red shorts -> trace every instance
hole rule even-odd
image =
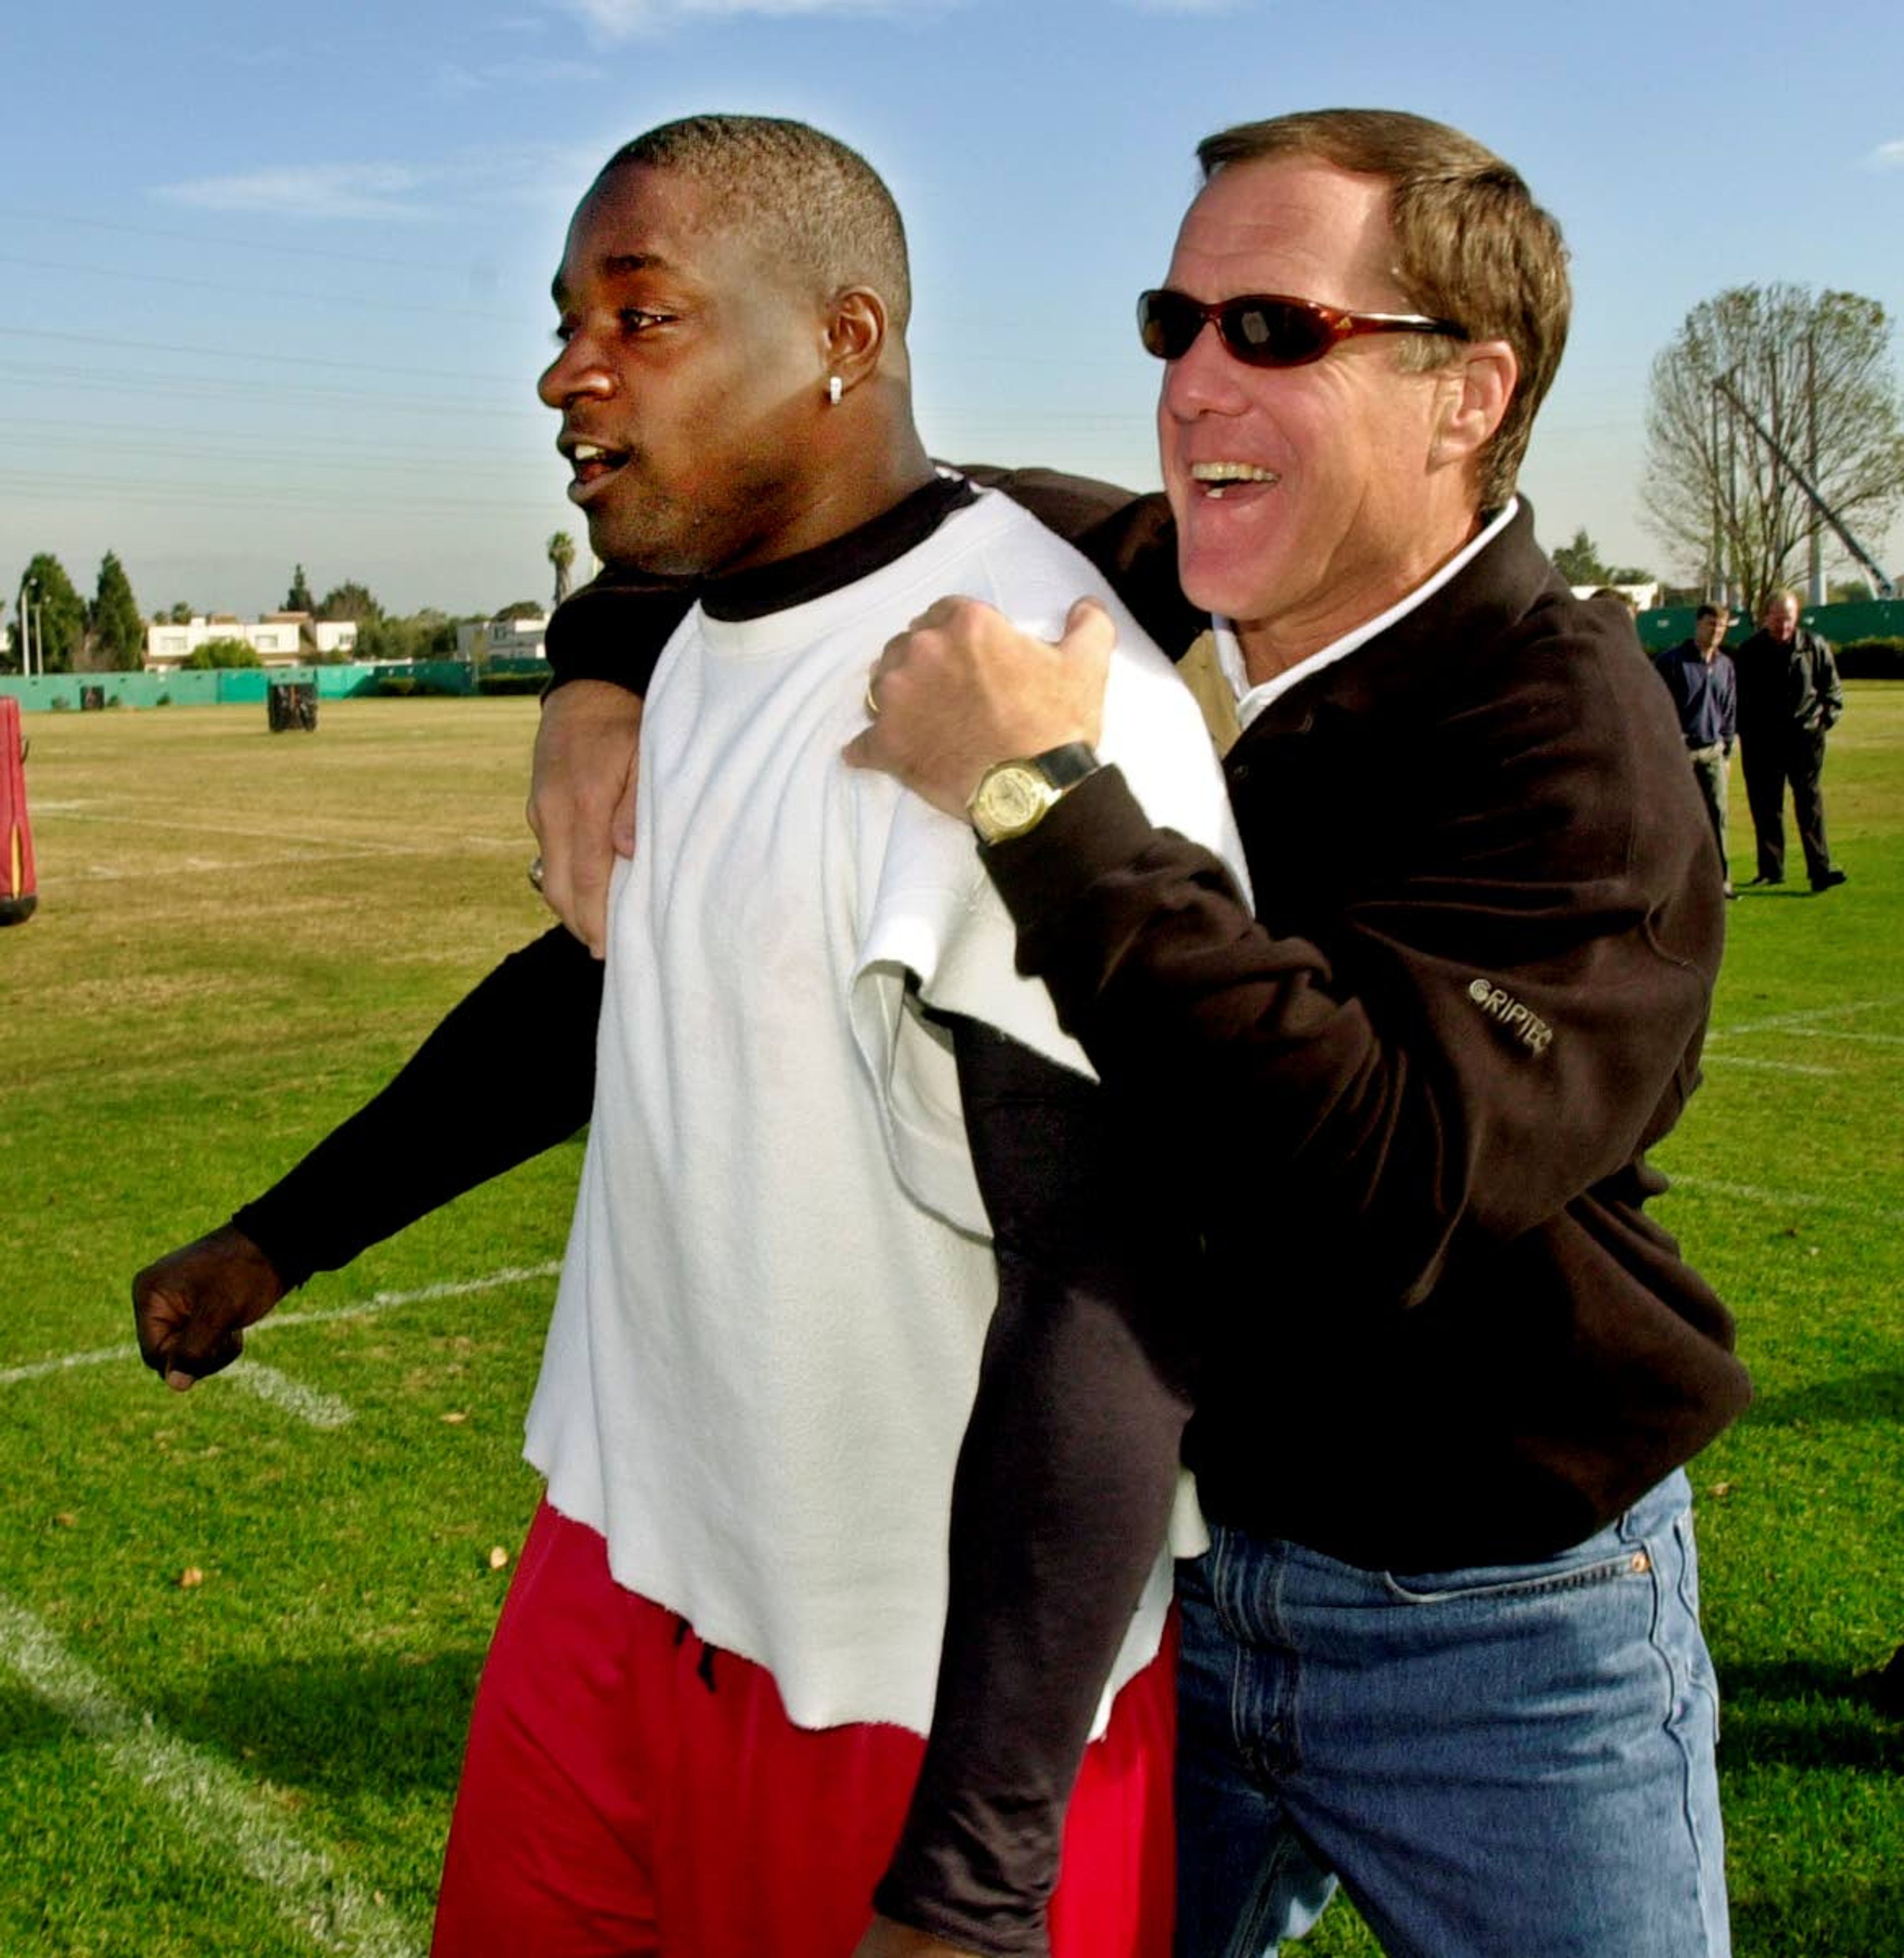
[[[544,1503],[537,1515],[505,1605],[480,1685],[446,1855],[432,1958],[847,1958],[870,1919],[870,1895],[897,1842],[923,1745],[907,1729],[871,1723],[811,1731],[790,1724],[770,1674],[732,1654],[705,1647],[678,1617],[614,1583],[600,1535],[558,1515]],[[1163,1654],[1118,1694],[1109,1731],[1088,1748],[1067,1817],[1060,1882],[1050,1912],[1053,1958],[1170,1958],[1174,1861],[1171,1786],[1174,1728],[1174,1630]]]

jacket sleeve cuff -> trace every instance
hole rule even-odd
[[[1034,829],[1025,835],[981,848],[987,871],[1021,931],[1071,903],[1100,877],[1133,863],[1157,839],[1158,834],[1116,765],[1108,765],[1090,776],[1062,797]]]
[[[987,1894],[984,1886],[974,1881],[973,1865],[962,1845],[948,1842],[914,1855],[912,1867],[895,1867],[876,1888],[873,1906],[880,1915],[988,1958],[1049,1958],[1050,1944],[1044,1904],[1029,1905],[1005,1887]]]

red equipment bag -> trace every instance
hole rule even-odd
[[[33,851],[25,795],[19,702],[11,696],[0,696],[0,926],[23,921],[32,914],[36,905]]]

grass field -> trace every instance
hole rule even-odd
[[[579,1156],[566,1146],[312,1285],[257,1334],[242,1367],[184,1399],[166,1395],[131,1352],[126,1281],[142,1262],[220,1221],[379,1083],[472,980],[541,926],[520,812],[532,702],[325,702],[318,734],[268,736],[258,708],[31,717],[28,781],[40,863],[40,915],[0,935],[0,1187],[7,1195],[0,1340],[0,1953],[91,1958],[284,1958],[315,1951],[420,1953],[472,1684],[536,1489],[518,1451]],[[1904,1951],[1904,1737],[1864,1699],[1858,1678],[1904,1640],[1904,1170],[1898,1117],[1904,1069],[1904,686],[1855,686],[1826,777],[1835,845],[1853,881],[1830,896],[1750,892],[1735,906],[1704,1092],[1661,1157],[1677,1186],[1660,1211],[1735,1307],[1760,1395],[1750,1416],[1696,1463],[1708,1630],[1727,1697],[1722,1749],[1738,1950],[1761,1958]],[[1335,1958],[1375,1948],[1347,1909],[1333,1910],[1303,1949]],[[1735,867],[1750,875],[1737,777]]]

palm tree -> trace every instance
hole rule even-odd
[[[554,571],[554,604],[559,607],[569,594],[571,569],[575,556],[575,544],[568,533],[559,531],[549,537],[546,552]]]

